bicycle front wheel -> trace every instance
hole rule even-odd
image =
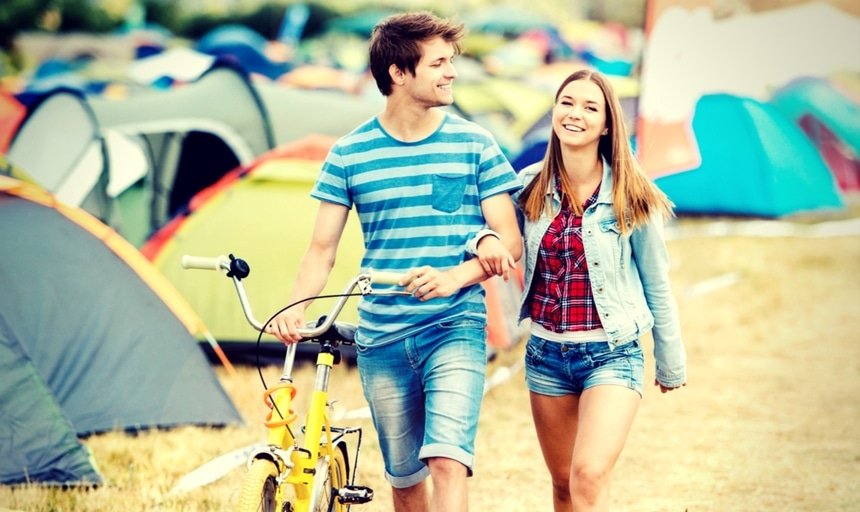
[[[277,492],[277,482],[278,470],[275,464],[265,459],[254,459],[244,481],[238,507],[238,512],[276,512],[277,508],[276,496]]]
[[[345,445],[341,442],[336,445],[329,458],[321,457],[318,461],[313,495],[312,512],[347,512],[349,506],[339,503],[335,496],[338,489],[347,485],[349,471]]]

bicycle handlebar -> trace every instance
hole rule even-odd
[[[214,257],[205,257],[185,255],[181,259],[181,264],[184,269],[224,270],[233,281],[245,316],[250,325],[258,331],[264,332],[264,327],[262,323],[255,319],[241,279],[247,277],[250,269],[245,261],[232,255],[228,257],[221,255]],[[372,288],[372,284],[389,285],[398,285],[404,275],[393,272],[379,272],[371,270],[357,275],[348,283],[342,295],[321,324],[311,328],[298,329],[299,334],[304,338],[313,338],[326,332],[333,324],[353,290],[357,287],[362,295],[375,294],[409,294],[404,291],[395,291],[375,292]]]
[[[399,273],[379,271],[375,271],[371,269],[368,273],[371,284],[390,285],[399,285],[400,280],[403,279],[404,275]]]
[[[222,262],[229,264],[229,262],[225,256],[211,257],[201,257],[186,255],[181,257],[181,266],[186,269],[222,270]],[[230,270],[228,266],[226,270]]]

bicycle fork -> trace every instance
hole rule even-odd
[[[324,412],[329,409],[328,398],[328,389],[330,373],[335,363],[335,355],[330,344],[323,343],[317,358],[317,370],[310,410],[316,413],[308,415],[305,428],[305,446],[309,448],[327,446],[329,454],[333,457],[336,450],[340,449],[337,442],[347,433],[359,433],[360,444],[360,429],[352,429],[336,428],[337,434],[336,440],[332,434],[332,428],[329,421],[329,415]],[[354,485],[355,474],[357,470],[358,458],[358,446],[352,472],[347,470],[345,475],[346,479],[334,491],[332,498],[342,505],[346,505],[346,511],[352,505],[362,504],[371,501],[373,497],[373,490],[368,487]],[[308,466],[307,470],[312,474],[316,466],[319,453],[307,461]],[[332,483],[334,482],[336,469],[333,464],[329,464],[328,469]],[[325,434],[325,443],[321,441]]]

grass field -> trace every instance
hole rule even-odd
[[[689,356],[689,385],[666,396],[649,386],[629,440],[616,469],[612,493],[613,510],[634,512],[681,511],[854,511],[860,501],[857,471],[860,460],[860,347],[860,235],[824,238],[796,237],[687,237],[671,240],[672,275]],[[255,369],[243,368],[232,378],[219,368],[217,374],[247,420],[246,427],[222,429],[185,428],[147,433],[134,437],[115,432],[86,440],[109,484],[94,490],[64,490],[36,487],[0,488],[0,508],[31,511],[106,511],[125,510],[206,511],[231,509],[237,499],[244,469],[239,467],[213,483],[175,496],[168,493],[183,475],[222,454],[263,439],[261,389]],[[551,510],[550,488],[532,427],[521,371],[486,395],[479,430],[476,476],[470,480],[470,508],[476,512],[506,510],[529,512]],[[369,420],[354,420],[368,428],[360,463],[359,483],[375,488],[376,500],[354,511],[377,512],[390,510],[390,490],[381,475],[381,463]],[[333,377],[332,394],[347,411],[364,407],[356,370],[339,367]],[[499,355],[488,371],[515,363],[523,356],[521,346]],[[727,285],[704,292],[699,283],[730,274]],[[301,367],[298,381],[310,385],[312,368]],[[653,381],[653,359],[647,358],[647,381]],[[274,379],[277,371],[267,367],[267,378]]]

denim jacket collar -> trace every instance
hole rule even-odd
[[[603,159],[603,176],[601,182],[600,190],[595,204],[612,204],[612,182],[611,167],[607,161]],[[546,193],[548,204],[552,206],[551,212],[556,212],[560,208],[561,200],[559,196],[553,179],[548,185]],[[522,170],[524,188],[539,174],[542,168],[542,162],[538,162]]]

